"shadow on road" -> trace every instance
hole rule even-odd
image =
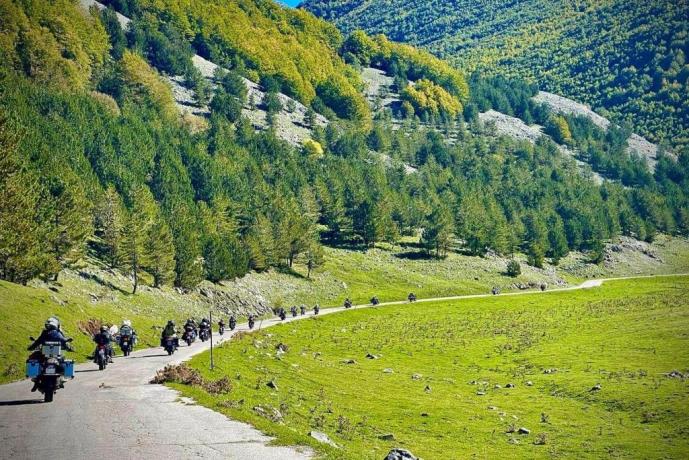
[[[99,372],[99,369],[97,368],[93,368],[95,369],[88,369],[80,370],[76,370],[75,373],[86,373],[95,372]]]
[[[32,399],[30,400],[26,400],[4,401],[0,401],[0,407],[3,406],[14,406],[23,405],[38,404],[43,403],[43,399]]]

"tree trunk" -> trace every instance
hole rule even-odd
[[[134,285],[133,286],[133,290],[132,294],[136,294],[136,293],[138,286],[138,275],[136,267],[134,267],[133,274]]]

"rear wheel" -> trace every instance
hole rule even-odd
[[[55,389],[55,384],[53,381],[49,381],[44,384],[44,401],[45,403],[49,403],[53,401]]]

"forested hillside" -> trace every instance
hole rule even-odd
[[[685,61],[689,48],[689,2],[682,0],[643,1],[639,0],[585,0],[575,1],[555,0],[497,1],[457,0],[407,1],[305,0],[301,6],[320,16],[333,21],[347,34],[358,28],[374,34],[384,33],[392,40],[411,43],[425,48],[468,72],[476,70],[494,75],[519,76],[539,85],[542,89],[567,96],[589,104],[596,109],[605,108],[617,123],[629,122],[636,131],[656,142],[683,148],[689,145],[689,64]]]
[[[344,41],[333,27],[303,11],[287,10],[265,0],[190,2],[174,0],[112,0],[110,5],[133,20],[123,31],[113,9],[87,11],[73,0],[0,0],[0,278],[22,283],[34,277],[56,279],[62,267],[82,264],[86,255],[110,269],[123,271],[132,281],[134,292],[140,283],[194,287],[204,278],[215,282],[278,266],[288,270],[297,258],[312,270],[322,263],[322,244],[366,249],[380,241],[397,241],[402,235],[421,235],[420,257],[442,257],[452,250],[472,254],[525,252],[534,266],[557,262],[571,250],[589,251],[592,264],[601,261],[603,242],[622,234],[649,240],[658,232],[689,234],[689,156],[663,157],[654,176],[641,166],[624,175],[629,159],[624,151],[625,131],[609,136],[555,114],[529,100],[534,88],[510,80],[480,79],[467,82],[463,72],[419,49],[358,33]],[[560,141],[598,152],[610,179],[600,187],[546,139],[532,145],[490,135],[475,121],[478,107],[501,106],[544,122]],[[272,130],[257,132],[242,115],[248,92],[242,77],[258,82],[267,93],[262,103],[269,117],[285,109],[277,95],[280,90],[301,101],[330,120],[326,129],[310,123],[312,139],[296,147],[278,139]],[[392,75],[404,101],[395,109],[371,110],[362,93],[360,66],[372,65]],[[210,109],[204,126],[192,125],[177,111],[170,87],[161,76],[182,76],[185,85]],[[190,60],[195,52],[229,69],[205,79]]]

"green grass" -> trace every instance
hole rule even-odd
[[[242,337],[222,347],[215,355],[216,370],[208,370],[208,354],[194,358],[191,364],[208,379],[230,376],[234,389],[227,395],[213,396],[196,387],[174,386],[200,403],[275,435],[280,443],[313,445],[325,458],[381,459],[391,447],[403,446],[424,459],[450,458],[687,458],[689,454],[689,387],[686,381],[663,375],[673,370],[689,372],[689,277],[672,277],[611,282],[592,290],[385,307],[352,311],[284,325]],[[324,431],[343,449],[337,450],[319,445],[307,436],[310,430]],[[272,422],[251,410],[257,405],[281,410],[283,423]],[[289,346],[288,352],[279,358],[274,347],[281,342]],[[532,430],[530,435],[505,433],[512,427]],[[381,440],[379,435],[393,433],[395,441]],[[278,385],[275,391],[265,385],[272,379]],[[380,359],[365,359],[367,353],[380,354]],[[601,391],[589,391],[597,382],[602,385]],[[505,389],[506,383],[515,383],[516,389]],[[545,445],[533,444],[542,435]],[[355,359],[357,364],[344,364],[347,359]],[[553,367],[556,373],[543,373]]]
[[[272,271],[267,273],[255,273],[229,284],[256,290],[276,305],[308,304],[319,303],[323,306],[341,305],[347,296],[357,303],[367,303],[374,294],[382,301],[404,300],[409,292],[414,292],[419,298],[486,293],[494,286],[499,286],[503,291],[514,290],[514,283],[547,282],[551,287],[559,280],[577,284],[587,278],[627,275],[689,272],[689,240],[661,235],[651,247],[658,257],[650,258],[640,252],[613,253],[617,260],[612,267],[587,263],[585,255],[574,253],[563,260],[558,267],[547,266],[544,271],[528,266],[523,255],[516,255],[522,266],[522,275],[517,278],[505,277],[507,259],[495,257],[475,257],[452,253],[444,260],[404,258],[399,256],[419,250],[392,245],[382,245],[364,252],[325,248],[325,263],[312,276],[311,280],[306,279],[306,268],[298,263],[293,269],[297,275]]]
[[[193,297],[176,294],[172,289],[156,290],[143,288],[135,297],[124,290],[131,287],[114,276],[100,283],[84,279],[72,273],[66,273],[61,276],[59,284],[51,286],[55,291],[42,287],[22,286],[0,280],[0,322],[3,326],[3,333],[0,337],[0,384],[24,377],[24,364],[28,354],[29,336],[38,337],[48,316],[58,316],[67,336],[74,338],[75,353],[68,353],[69,358],[84,362],[94,346],[85,326],[89,320],[120,325],[123,319],[130,319],[139,336],[139,347],[153,347],[159,345],[160,328],[169,319],[181,320],[191,314],[199,315],[206,312],[193,302]]]

